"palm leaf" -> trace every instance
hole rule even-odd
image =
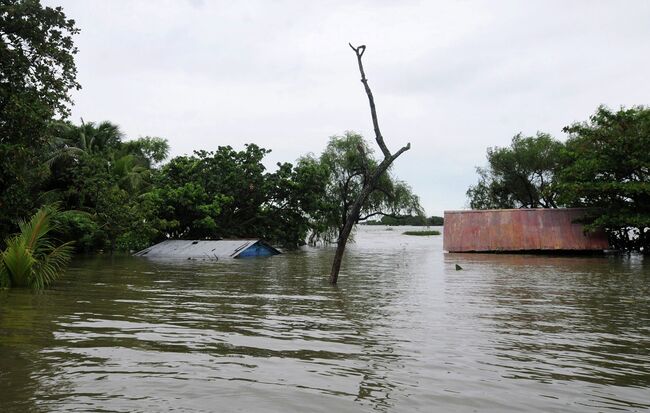
[[[3,267],[9,279],[11,286],[24,287],[28,286],[32,277],[33,267],[36,261],[32,255],[30,250],[27,246],[23,237],[19,235],[7,240],[7,247],[2,254],[2,261]]]
[[[52,154],[45,162],[48,167],[52,167],[53,164],[59,160],[65,159],[67,158],[78,159],[87,153],[83,149],[76,147],[71,146],[67,146],[54,151]]]
[[[69,242],[52,249],[48,254],[41,258],[35,266],[34,275],[32,278],[32,284],[29,286],[35,289],[40,289],[44,288],[59,277],[64,271],[72,256],[73,250],[73,242]]]
[[[39,240],[43,238],[51,230],[50,223],[51,216],[55,213],[55,209],[50,206],[45,206],[38,210],[29,221],[25,221],[19,222],[19,227],[21,231],[21,236],[25,241],[26,247],[33,250],[38,247]]]
[[[55,205],[41,207],[28,221],[19,222],[20,233],[6,240],[7,247],[0,255],[0,288],[5,288],[10,286],[21,287],[30,287],[34,289],[43,289],[60,276],[71,259],[73,248],[70,242],[57,246],[46,235],[56,227],[56,216],[60,213]]]

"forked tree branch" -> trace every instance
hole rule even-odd
[[[385,143],[379,127],[378,119],[373,95],[368,83],[363,66],[362,57],[365,51],[366,47],[365,45],[358,46],[356,48],[349,43],[349,45],[356,54],[360,73],[361,75],[361,81],[368,97],[375,136],[376,141],[385,157],[389,157],[391,155]]]

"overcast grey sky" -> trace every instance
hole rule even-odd
[[[354,55],[346,43],[367,44],[364,65],[377,102],[382,132],[393,151],[410,141],[413,147],[396,161],[393,173],[413,187],[429,215],[466,207],[465,190],[476,181],[475,166],[484,164],[486,147],[508,145],[513,134],[546,131],[563,140],[562,126],[587,119],[601,103],[614,108],[650,103],[650,1],[200,1],[129,1],[47,0],[47,5],[62,5],[67,15],[76,20],[81,32],[76,38],[78,78],[84,89],[74,94],[73,122],[109,120],[120,125],[128,137],[157,136],[168,138],[173,156],[229,144],[238,149],[250,141],[273,150],[268,162],[269,168],[279,161],[292,161],[308,152],[321,153],[329,136],[353,130],[373,139],[367,99],[362,88]]]

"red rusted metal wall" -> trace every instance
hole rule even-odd
[[[585,215],[585,209],[573,208],[571,209],[521,209],[444,211],[444,226],[443,249],[449,252],[531,251],[573,251],[591,251],[608,249],[607,235],[602,231],[591,233],[585,233],[582,224],[573,222]]]

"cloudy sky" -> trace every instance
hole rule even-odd
[[[364,65],[377,102],[381,126],[388,145],[393,151],[410,141],[412,148],[396,161],[393,173],[413,187],[429,215],[466,207],[465,190],[476,181],[475,166],[484,164],[486,147],[508,145],[513,134],[546,131],[563,140],[562,126],[587,119],[601,103],[613,107],[650,103],[650,1],[199,1],[128,1],[46,0],[47,5],[62,5],[67,15],[75,19],[82,32],[76,37],[78,78],[84,89],[74,94],[73,120],[97,121],[109,120],[120,125],[128,137],[157,136],[168,138],[174,156],[228,144],[239,149],[248,141],[273,150],[267,163],[271,169],[277,161],[292,161],[309,152],[320,154],[330,136],[353,130],[373,139],[367,99],[362,88],[354,55],[346,43],[367,44]]]

